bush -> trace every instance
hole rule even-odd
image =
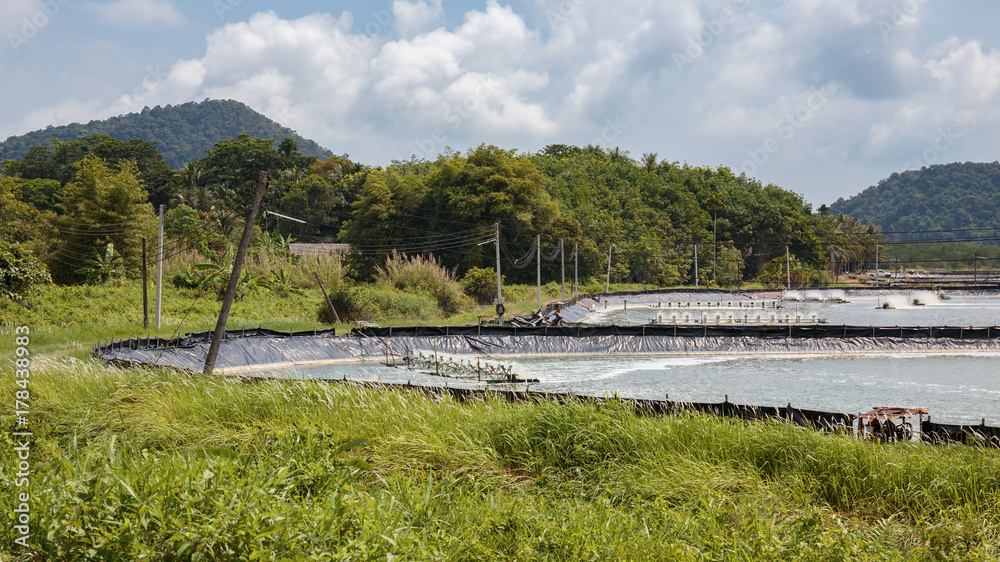
[[[328,294],[342,321],[347,322],[363,320],[370,321],[380,321],[406,319],[423,319],[440,317],[440,312],[433,297],[423,294],[413,294],[391,288],[366,286],[349,286],[341,285]],[[325,300],[322,300],[318,309],[318,317],[321,322],[331,324],[335,321]]]
[[[466,302],[466,297],[451,271],[446,268],[432,255],[426,258],[418,255],[409,257],[393,253],[386,261],[385,266],[376,268],[376,280],[380,283],[404,291],[430,294],[437,302],[437,306],[448,315],[458,313]]]
[[[33,255],[18,244],[0,240],[0,296],[4,296],[13,301],[19,301],[32,286],[52,282],[51,277],[45,265]]]
[[[473,299],[476,303],[484,305],[492,304],[496,296],[496,272],[494,268],[481,268],[473,267],[467,271],[462,280],[462,285],[466,294]],[[501,277],[502,283],[504,280],[503,275]]]

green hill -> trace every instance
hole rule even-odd
[[[840,199],[830,206],[831,214],[842,213],[873,223],[888,233],[907,233],[888,235],[892,239],[953,239],[967,237],[969,232],[954,232],[910,233],[914,231],[995,228],[1000,224],[1000,163],[977,163],[967,162],[936,165],[920,169],[896,173],[847,200]]]
[[[105,134],[122,141],[135,138],[155,143],[168,165],[174,169],[180,168],[193,159],[200,158],[220,140],[234,138],[243,133],[258,138],[272,138],[277,142],[286,137],[294,137],[302,154],[324,159],[334,155],[331,151],[260,114],[241,102],[230,100],[207,100],[200,103],[192,102],[174,106],[157,107],[86,124],[75,123],[56,127],[52,126],[23,135],[10,137],[0,144],[0,160],[23,158],[32,146],[40,145],[51,146],[51,139],[70,141],[90,134]]]

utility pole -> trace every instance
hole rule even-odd
[[[791,290],[790,262],[790,255],[789,248],[790,247],[786,246],[786,271],[787,279],[786,288]]]
[[[565,278],[565,261],[564,246],[564,242],[562,238],[560,238],[559,243],[559,251],[561,258],[561,301],[566,303]]]
[[[715,219],[713,222],[713,258],[712,279],[715,284],[718,285],[717,274],[717,210],[715,214]]]
[[[498,321],[502,318],[504,309],[503,307],[502,286],[500,264],[500,251],[499,224],[495,222],[495,234],[496,264],[497,295],[496,302],[496,310],[498,317]]]
[[[146,237],[142,237],[142,279],[143,285],[142,289],[143,295],[143,324],[144,328],[148,329],[149,322],[148,313],[148,289],[147,258]]]
[[[609,292],[610,277],[611,267],[611,262],[612,244],[609,244],[608,259],[607,271],[606,284],[606,288],[605,293]]]
[[[254,190],[250,208],[238,250],[234,260],[231,276],[223,301],[218,320],[206,359],[203,373],[210,376],[213,372],[220,346],[225,334],[226,325],[231,306],[242,271],[242,267],[249,244],[254,224],[264,191],[269,183],[270,177],[268,171],[261,171],[254,185]]]
[[[695,288],[698,289],[699,287],[698,260],[698,254],[697,252],[698,248],[696,243],[694,246],[694,278]]]
[[[875,286],[878,287],[879,285],[879,246],[880,245],[876,244],[875,261]]]
[[[155,304],[155,328],[158,329],[161,327],[161,310],[162,288],[162,269],[164,238],[164,205],[161,204],[159,208],[159,227],[158,244],[157,267],[156,306]]]
[[[541,304],[542,300],[541,295],[541,279],[540,266],[541,258],[540,239],[540,235],[536,235],[535,247],[536,251],[536,270],[537,292],[538,313],[541,314],[542,308]]]
[[[578,299],[579,295],[578,290],[578,244],[574,244],[574,249],[573,253],[574,261],[574,298]]]

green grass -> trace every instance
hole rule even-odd
[[[490,400],[462,404],[413,392],[378,392],[345,385],[296,381],[244,384],[228,379],[187,376],[157,369],[118,370],[84,359],[95,340],[148,333],[141,328],[141,285],[129,281],[102,287],[43,287],[22,304],[0,304],[0,365],[10,365],[15,325],[31,327],[30,421],[37,438],[31,451],[32,542],[37,558],[12,546],[16,456],[11,431],[17,428],[10,408],[0,411],[4,442],[0,447],[0,508],[9,522],[0,528],[0,552],[5,560],[244,560],[248,559],[665,560],[920,560],[996,559],[1000,554],[1000,451],[973,447],[867,443],[775,422],[750,423],[700,416],[641,418],[616,405],[511,404]],[[312,329],[321,295],[307,286],[303,295],[258,292],[234,304],[229,327],[262,325],[274,329]],[[170,287],[164,291],[164,336],[213,328],[220,303],[213,298]],[[471,308],[448,318],[396,318],[391,324],[473,324],[488,308]],[[534,286],[512,286],[508,310],[524,314],[537,306]],[[544,286],[543,301],[559,298],[558,285]],[[11,398],[18,389],[9,377],[1,385]],[[640,286],[614,286],[612,290],[639,290]]]
[[[122,281],[117,283],[99,286],[64,286],[49,285],[33,289],[23,303],[14,303],[0,298],[0,358],[12,350],[11,326],[25,325],[31,329],[33,349],[37,352],[84,357],[98,340],[151,334],[164,337],[215,328],[221,304],[214,296],[202,292],[165,286],[162,301],[161,329],[155,330],[155,287],[149,286],[149,328],[143,328],[142,284],[136,281]],[[330,328],[316,320],[316,310],[323,297],[318,289],[306,289],[303,295],[280,296],[270,291],[259,290],[233,304],[228,323],[230,329],[261,326],[282,331]],[[348,329],[348,324],[337,326],[339,332]]]
[[[603,560],[809,560],[994,559],[1000,555],[1000,452],[991,449],[869,443],[780,423],[751,423],[701,416],[637,417],[617,404],[511,404],[494,400],[460,403],[412,392],[378,392],[348,385],[300,381],[268,381],[250,385],[220,378],[188,377],[160,370],[119,370],[73,359],[35,358],[31,380],[31,429],[39,436],[32,449],[32,544],[46,560],[181,560],[312,559]],[[0,508],[8,519],[12,513],[14,452],[8,431],[0,451]],[[0,545],[13,545],[13,529],[0,527]],[[0,420],[9,429],[15,422],[6,409]],[[16,389],[8,380],[6,396]]]
[[[162,297],[161,329],[155,329],[155,285],[147,286],[149,327],[143,328],[142,283],[135,280],[118,280],[104,285],[59,286],[51,284],[34,288],[22,302],[16,303],[0,297],[0,360],[13,350],[12,327],[24,325],[30,327],[34,351],[55,356],[86,357],[97,341],[151,335],[164,337],[214,329],[222,305],[215,295],[204,291],[177,288],[165,282]],[[354,323],[329,324],[322,322],[317,313],[324,299],[313,278],[313,285],[306,284],[309,278],[293,269],[302,280],[302,294],[279,294],[266,289],[255,290],[233,304],[227,325],[229,329],[260,327],[283,331],[337,328],[337,333],[347,333]],[[446,315],[434,305],[434,299],[431,295],[413,294],[411,299],[428,302],[410,315],[370,318],[386,325],[461,325],[478,323],[480,317],[496,316],[492,306],[475,306],[467,299],[457,314]],[[508,303],[508,314],[528,314],[536,309],[536,288],[528,285],[513,285],[510,289],[515,301]],[[558,284],[543,285],[543,303],[556,300],[561,296]],[[281,264],[254,264],[263,274]],[[611,290],[639,290],[639,285],[614,285]],[[379,286],[375,284],[360,288],[365,294],[379,291]],[[392,301],[398,291],[383,290],[380,294]],[[322,262],[322,268],[337,269],[329,263]],[[333,283],[325,281],[331,294]],[[327,273],[333,279],[340,273]]]

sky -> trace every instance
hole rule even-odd
[[[895,172],[955,161],[993,162],[1000,150],[1000,36],[993,28],[1000,19],[1000,3],[987,0],[806,0],[786,1],[724,0],[543,0],[491,1],[408,0],[267,2],[255,0],[3,0],[0,4],[0,139],[46,127],[105,118],[151,107],[210,99],[234,99],[334,151],[364,164],[383,165],[413,157],[432,159],[447,149],[463,151],[483,143],[524,152],[536,152],[553,143],[626,149],[635,160],[654,152],[659,160],[731,169],[801,194],[816,207],[852,196]]]

